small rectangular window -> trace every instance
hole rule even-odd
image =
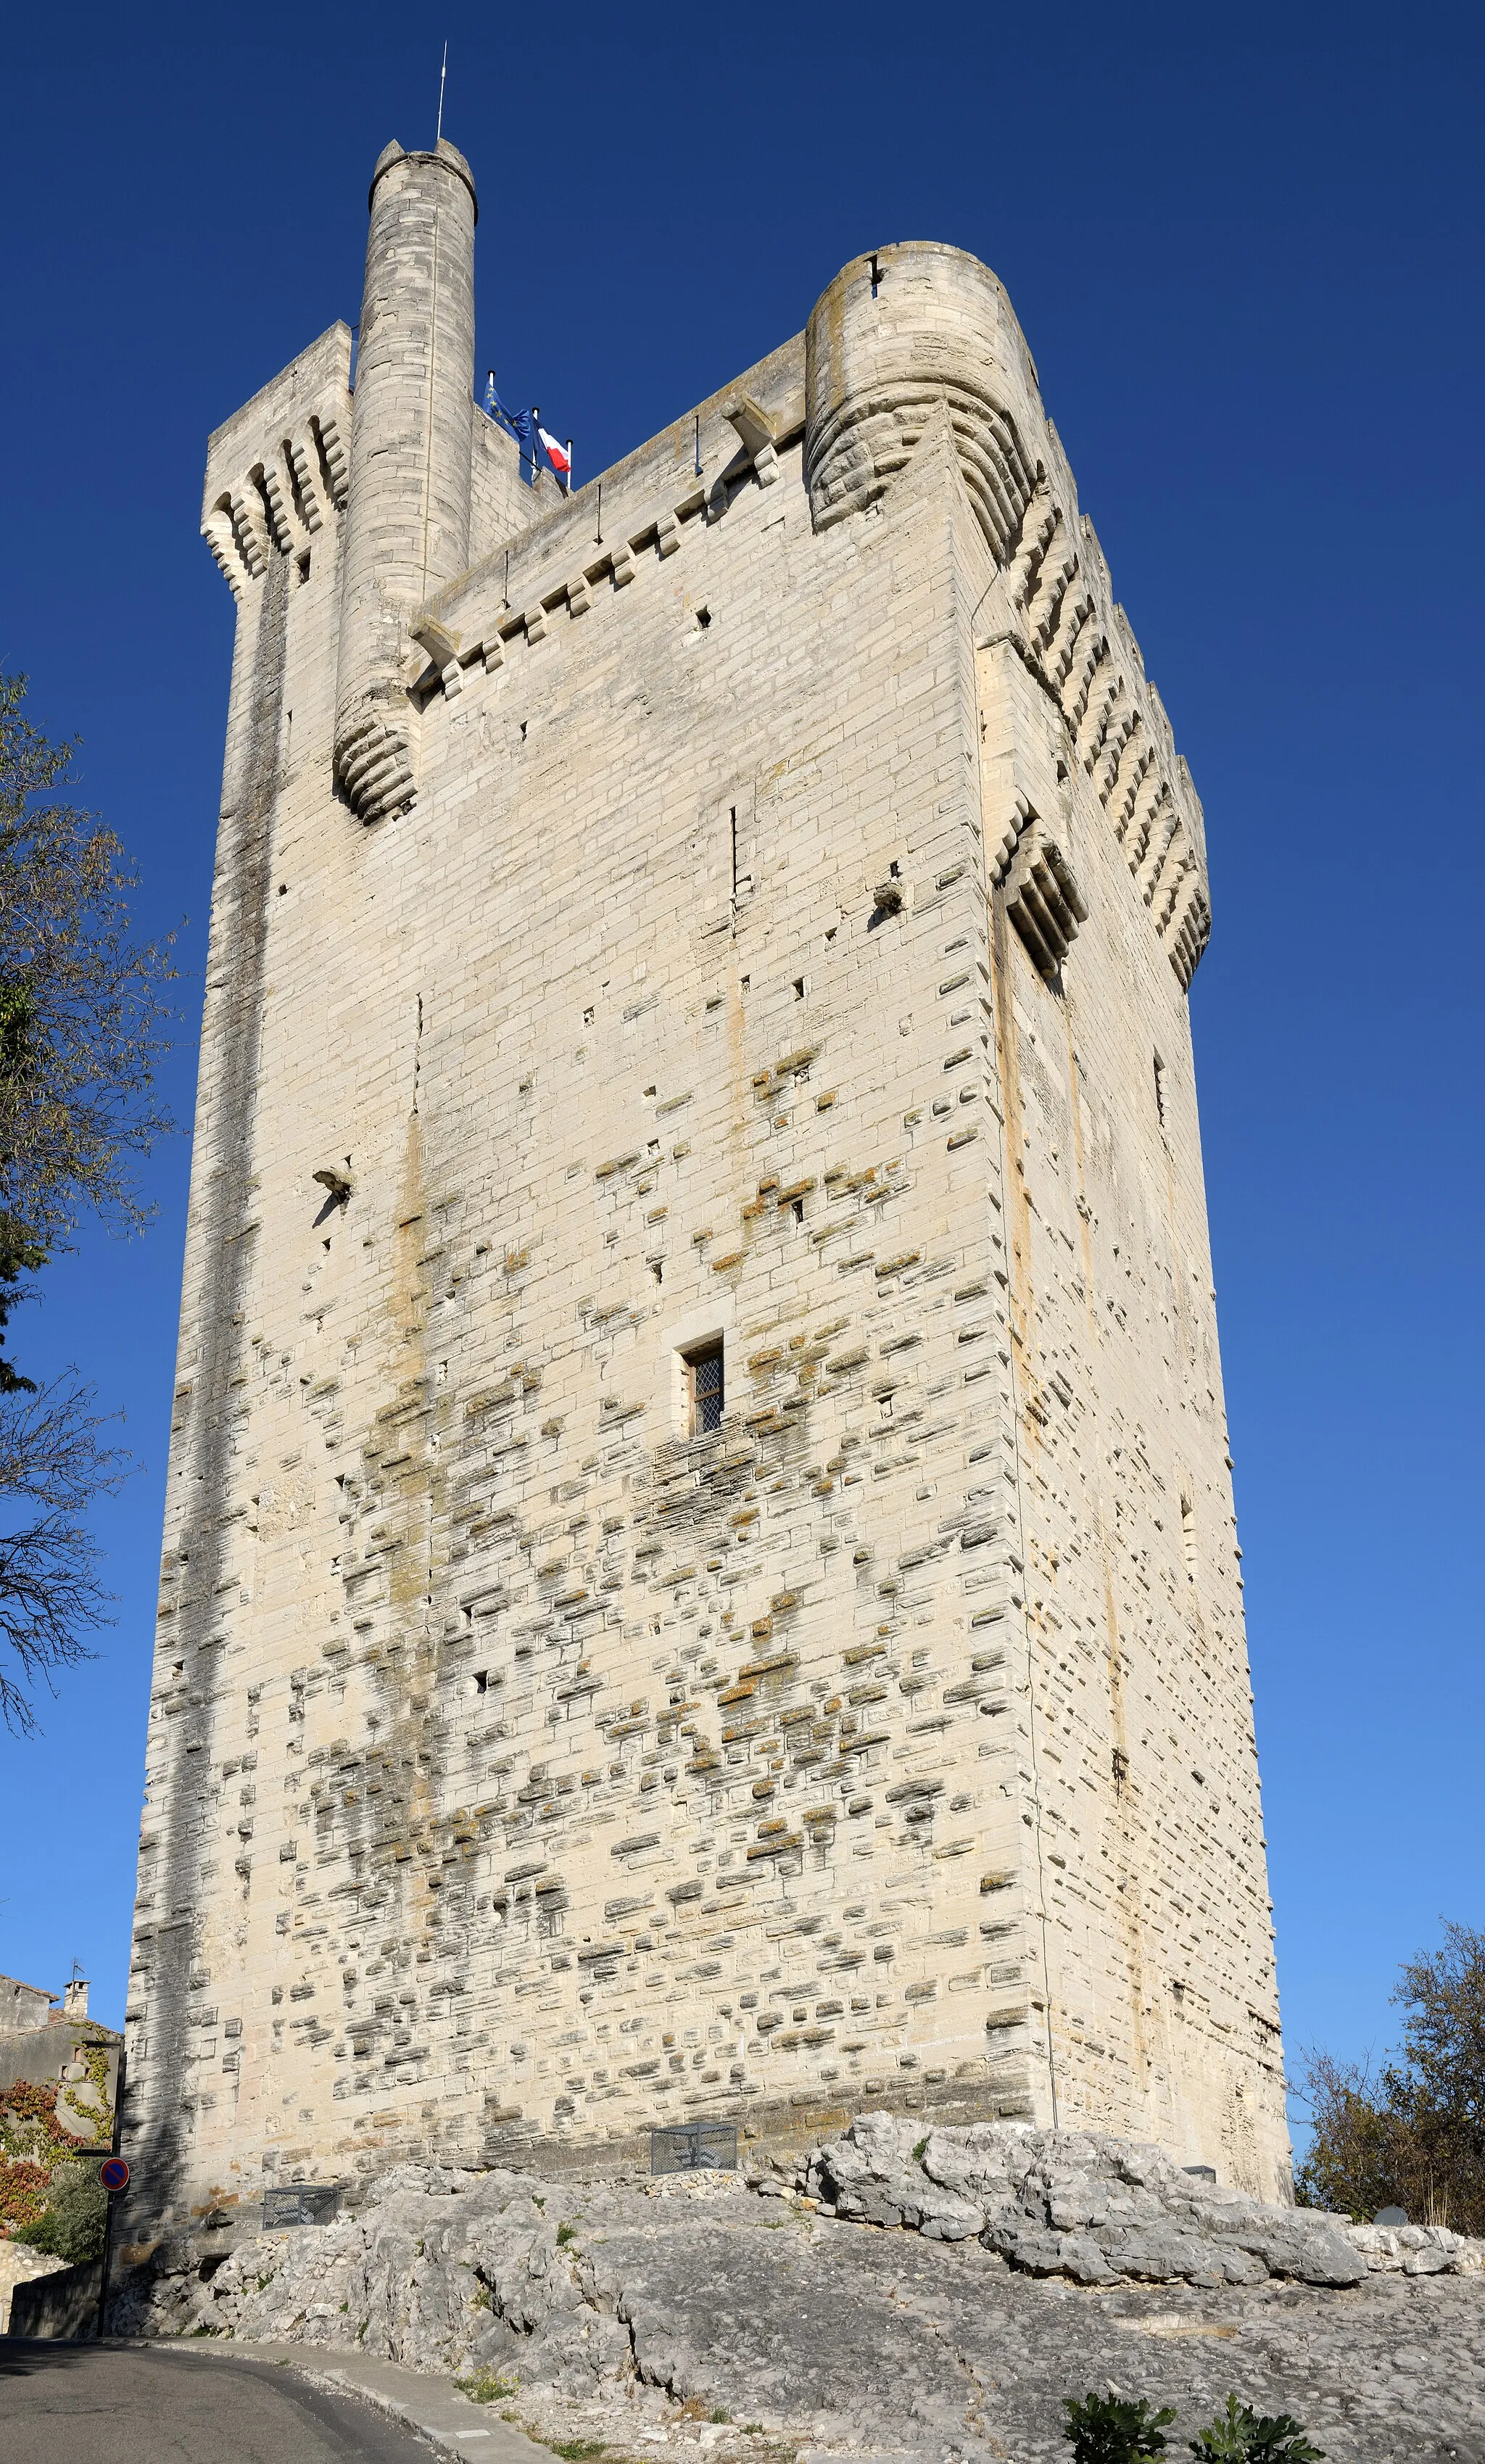
[[[724,1353],[722,1341],[718,1339],[697,1349],[685,1356],[688,1430],[692,1438],[715,1431],[720,1427],[725,1400]]]

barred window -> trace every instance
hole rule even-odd
[[[694,1438],[716,1430],[720,1427],[725,1400],[724,1353],[722,1341],[717,1339],[685,1355],[689,1435]]]

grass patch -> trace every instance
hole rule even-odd
[[[558,2226],[556,2236],[557,2247],[560,2249],[566,2247],[577,2238],[578,2222],[565,2222]]]
[[[564,2460],[564,2464],[586,2464],[586,2460],[603,2456],[608,2451],[604,2442],[579,2439],[554,2444],[552,2452]]]
[[[483,2370],[454,2381],[455,2387],[476,2404],[487,2404],[510,2398],[516,2393],[516,2383],[506,2375],[487,2370]]]
[[[914,2160],[921,2164],[928,2143],[928,2136],[925,2135],[915,2145],[912,2152]]]

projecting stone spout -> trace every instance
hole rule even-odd
[[[409,644],[408,621],[429,596],[469,563],[473,363],[473,235],[477,210],[472,176],[459,150],[442,140],[432,152],[407,153],[394,142],[383,150],[374,171],[355,397],[338,665],[334,763],[337,781],[358,815],[368,823],[405,806],[417,793],[419,716],[406,690],[416,656]]]
[[[817,302],[806,334],[806,475],[817,531],[861,511],[884,495],[913,452],[938,405],[946,405],[959,464],[977,520],[997,561],[1004,564],[1017,539],[1037,474],[1037,438],[1042,416],[1031,357],[1003,288],[994,275],[974,256],[940,243],[909,242],[881,249],[847,265]]]

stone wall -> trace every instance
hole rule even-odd
[[[768,2138],[871,2099],[938,2118],[1083,2119],[1144,2133],[1260,2193],[1288,2190],[1271,1936],[1185,996],[1208,929],[1201,817],[993,275],[952,250],[905,247],[848,267],[794,341],[571,500],[524,495],[523,524],[410,618],[397,725],[409,791],[367,827],[331,785],[345,543],[357,538],[360,429],[342,500],[318,424],[323,537],[273,542],[267,461],[233,423],[233,461],[264,474],[260,572],[244,555],[211,943],[137,1927],[130,2142],[158,2225],[255,2196],[265,2178],[357,2176],[400,2151],[471,2159],[638,2139],[652,2123],[731,2113]],[[720,1428],[692,1432],[685,1357],[720,1339],[728,1391]],[[207,516],[249,535],[213,478]]]
[[[106,2145],[110,2139],[122,2037],[95,2022],[69,2022],[55,2017],[44,2029],[31,2028],[13,2032],[0,2031],[0,2095],[22,2081],[56,2090],[55,2118],[61,2128],[85,2145]],[[89,2055],[95,2057],[96,2081],[90,2078]]]
[[[13,2296],[17,2287],[37,2278],[67,2272],[67,2263],[61,2259],[8,2238],[0,2238],[0,2337],[11,2332],[11,2316]],[[95,2288],[95,2310],[98,2293]]]

